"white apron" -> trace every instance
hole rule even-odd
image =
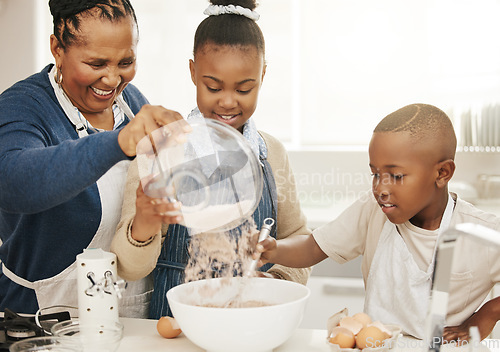
[[[366,286],[366,293],[364,310],[374,320],[378,320],[386,324],[395,324],[401,326],[404,332],[418,338],[424,338],[425,323],[431,290],[431,282],[439,236],[448,228],[451,221],[454,205],[454,199],[449,195],[447,205],[441,221],[431,263],[426,271],[421,270],[418,266],[394,224],[387,220],[384,226],[371,264]]]
[[[96,233],[87,248],[100,248],[109,252],[111,242],[121,215],[122,201],[128,169],[130,161],[124,160],[116,164],[105,173],[97,182],[102,208],[101,222]],[[46,308],[57,305],[78,306],[76,262],[76,256],[75,261],[68,267],[56,276],[33,282],[28,281],[11,272],[2,262],[2,271],[10,279],[20,285],[35,290],[39,308]],[[129,282],[123,296],[119,301],[120,317],[147,318],[149,306],[153,288],[152,275],[140,280]],[[48,74],[59,102],[69,119],[75,126],[80,138],[87,136],[87,131],[77,115],[77,111],[54,81],[54,69]],[[130,119],[134,117],[133,113],[120,95],[116,102]]]

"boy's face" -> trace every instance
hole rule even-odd
[[[258,95],[260,90],[265,72],[264,56],[253,46],[238,47],[207,44],[196,52],[195,60],[190,60],[190,68],[192,80],[196,86],[197,94],[197,105],[204,117],[214,119],[230,125],[241,132],[245,123],[253,114],[257,106]]]
[[[437,200],[439,194],[436,180],[439,174],[438,163],[431,147],[415,142],[407,132],[375,132],[372,137],[369,147],[370,168],[373,175],[372,188],[373,193],[383,212],[393,224],[400,224],[411,219],[412,224],[427,229],[434,229],[439,227],[441,214]]]

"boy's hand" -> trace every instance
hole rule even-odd
[[[481,340],[487,337],[492,331],[500,317],[499,313],[500,311],[500,297],[491,300],[486,303],[476,312],[461,324],[457,326],[453,326],[445,327],[443,333],[443,340],[446,342],[456,341],[459,343],[465,343],[470,339],[469,332],[470,327],[477,326],[479,330]]]
[[[304,268],[312,266],[327,258],[327,256],[318,245],[311,234],[307,235],[289,236],[289,237],[277,240],[270,236],[257,244],[256,249],[252,256],[256,260],[260,254],[261,256],[258,263],[259,267],[267,263],[279,264],[294,268]]]
[[[456,326],[449,326],[444,328],[443,335],[443,340],[447,343],[451,342],[455,342],[459,345],[467,344],[470,338],[469,333],[469,329],[473,326],[477,326],[479,330],[481,336],[481,340],[487,337],[491,332],[496,324],[496,320],[485,319],[481,319],[476,315],[478,314],[474,314],[460,325]]]
[[[275,255],[277,251],[277,240],[271,236],[267,236],[264,240],[260,242],[256,245],[256,249],[252,256],[255,260],[260,256],[259,261],[257,265],[259,267],[267,263],[272,262]]]
[[[146,241],[156,234],[160,232],[162,224],[172,224],[182,222],[182,216],[180,212],[180,204],[177,202],[172,202],[162,199],[157,199],[147,196],[144,192],[141,184],[139,184],[136,193],[136,214],[133,221],[131,231],[131,235],[134,240],[141,242]]]

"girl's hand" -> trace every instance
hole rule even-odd
[[[180,210],[180,203],[176,202],[170,202],[167,200],[148,197],[144,192],[141,184],[139,184],[136,193],[136,214],[133,221],[131,231],[131,235],[134,240],[141,242],[145,242],[161,231],[162,224],[174,224],[182,221],[182,216]]]
[[[143,106],[133,119],[119,132],[118,139],[119,146],[126,155],[131,157],[136,155],[136,149],[137,145],[142,138],[149,135],[155,130],[163,126],[169,125],[172,129],[172,133],[175,135],[183,135],[183,134],[191,131],[191,127],[182,117],[178,112],[166,109],[161,106],[153,106],[148,104]],[[178,122],[173,124],[172,122]]]

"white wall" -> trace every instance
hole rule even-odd
[[[34,71],[36,59],[35,51],[36,49],[34,32],[35,18],[35,8],[31,0],[0,0],[0,43],[2,43],[2,55],[0,55],[0,65],[1,69],[0,80],[0,92],[7,88],[15,82],[32,74]]]
[[[50,26],[51,26],[50,19],[48,15],[48,0],[0,0],[0,42],[2,46],[0,58],[0,93],[16,82],[29,76],[36,72],[40,71],[44,66],[48,64],[47,57],[50,57],[49,50],[49,37],[47,33],[51,33]],[[44,16],[39,15],[44,12]]]
[[[307,217],[309,226],[314,229],[334,219],[363,192],[371,190],[371,178],[368,163],[368,154],[367,149],[351,150],[346,151],[338,148],[327,150],[289,150],[289,156],[291,165],[295,175],[299,197],[303,210]],[[479,180],[481,175],[500,175],[500,153],[457,152],[456,159],[457,170],[449,187],[463,198],[474,203],[480,209],[500,215],[499,184],[495,185],[496,192],[491,199],[481,198],[472,199],[465,192],[462,185],[467,184],[477,189],[478,197],[480,187]],[[346,277],[348,278],[361,277],[361,257],[341,265],[330,259],[325,260],[316,266],[313,271],[314,276]]]
[[[320,150],[316,149],[289,150],[290,163],[294,171],[300,200],[315,223],[326,216],[325,212],[331,211],[338,207],[343,207],[359,196],[361,192],[370,190],[371,182],[367,146],[356,150],[344,150],[333,147],[329,149]],[[462,152],[458,151],[455,160],[457,166],[452,182],[452,190],[456,190],[459,194],[463,192],[463,197],[470,201],[469,197],[460,189],[453,189],[454,185],[461,188],[461,184],[466,183],[478,189],[479,194],[479,181],[480,175],[500,175],[500,154],[496,152]],[[337,213],[336,211],[330,215],[332,219]],[[479,204],[482,200],[473,200]]]
[[[267,72],[255,117],[258,127],[294,147],[326,145],[366,145],[377,122],[388,113],[408,103],[421,102],[434,104],[447,111],[456,123],[457,136],[461,139],[461,115],[469,109],[480,109],[491,104],[500,105],[500,46],[494,44],[500,32],[500,22],[493,20],[500,16],[500,2],[496,0],[461,0],[406,1],[390,0],[373,1],[317,0],[263,0],[257,9],[261,16],[258,22],[266,38]],[[192,56],[192,44],[194,32],[203,15],[208,0],[132,0],[137,14],[140,30],[138,54],[138,72],[134,82],[153,104],[160,104],[186,115],[195,105],[195,88],[189,77],[188,61]],[[52,59],[48,49],[51,30],[48,0],[0,0],[0,41],[3,45],[1,64],[0,91],[27,75],[38,71]]]

